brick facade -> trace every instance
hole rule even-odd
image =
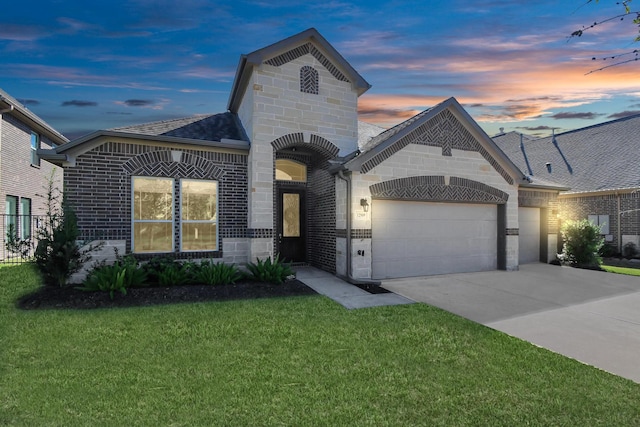
[[[84,239],[103,238],[111,240],[125,240],[127,253],[131,251],[132,221],[131,205],[133,176],[149,176],[170,177],[175,179],[186,178],[216,180],[218,184],[218,252],[191,252],[178,255],[182,257],[211,257],[226,258],[225,247],[238,255],[238,246],[247,245],[243,240],[248,238],[247,217],[247,154],[192,148],[174,149],[159,145],[135,143],[107,142],[77,156],[74,167],[67,167],[65,173],[65,185],[68,199],[75,207],[78,217],[78,225]],[[180,207],[177,196],[174,201],[175,218],[179,218]],[[175,227],[176,254],[179,248],[177,227]],[[246,262],[246,254],[231,261]],[[225,243],[230,238],[234,244]]]

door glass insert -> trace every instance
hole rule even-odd
[[[283,237],[300,237],[300,195],[296,193],[284,193],[283,196]]]

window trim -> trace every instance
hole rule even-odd
[[[175,193],[175,179],[167,177],[137,176],[132,176],[131,179],[131,249],[132,253],[141,254],[154,254],[171,253],[175,252],[175,226],[176,222],[175,207],[176,194]],[[135,178],[171,181],[171,220],[135,220]],[[143,251],[137,252],[135,249],[135,223],[171,223],[171,249],[168,251]]]
[[[30,161],[32,166],[39,167],[40,165],[40,159],[36,151],[41,148],[41,138],[38,133],[31,131],[30,150],[31,157]]]
[[[219,251],[219,182],[216,180],[210,180],[191,178],[181,178],[179,181],[179,195],[180,217],[178,223],[179,247],[180,252],[206,252],[213,251],[211,252]],[[215,198],[216,213],[215,215],[216,219],[207,221],[205,220],[183,220],[183,210],[182,203],[184,194],[182,185],[184,181],[191,181],[213,183],[215,184],[216,197]],[[215,249],[195,249],[187,250],[183,249],[183,242],[182,225],[183,223],[188,224],[215,224],[216,228],[215,239]]]

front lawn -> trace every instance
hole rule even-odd
[[[638,268],[622,267],[618,266],[606,265],[602,264],[601,267],[604,271],[620,274],[635,276],[640,276],[640,269]]]
[[[15,308],[15,299],[39,286],[37,277],[30,265],[0,267],[0,425],[34,426],[123,425],[177,426],[332,425],[447,425],[640,425],[640,385],[579,363],[440,310],[420,304],[349,311],[325,297],[312,296],[115,309],[22,311]]]

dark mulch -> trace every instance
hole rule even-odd
[[[49,286],[44,286],[34,293],[26,295],[19,299],[17,303],[18,307],[25,310],[40,309],[83,309],[148,306],[164,304],[212,301],[225,301],[230,300],[296,296],[317,294],[314,290],[297,280],[293,279],[287,281],[280,285],[247,281],[239,282],[232,285],[217,286],[195,285],[164,287],[132,288],[127,290],[127,294],[115,293],[112,300],[107,292],[88,292],[69,287],[64,288]]]

